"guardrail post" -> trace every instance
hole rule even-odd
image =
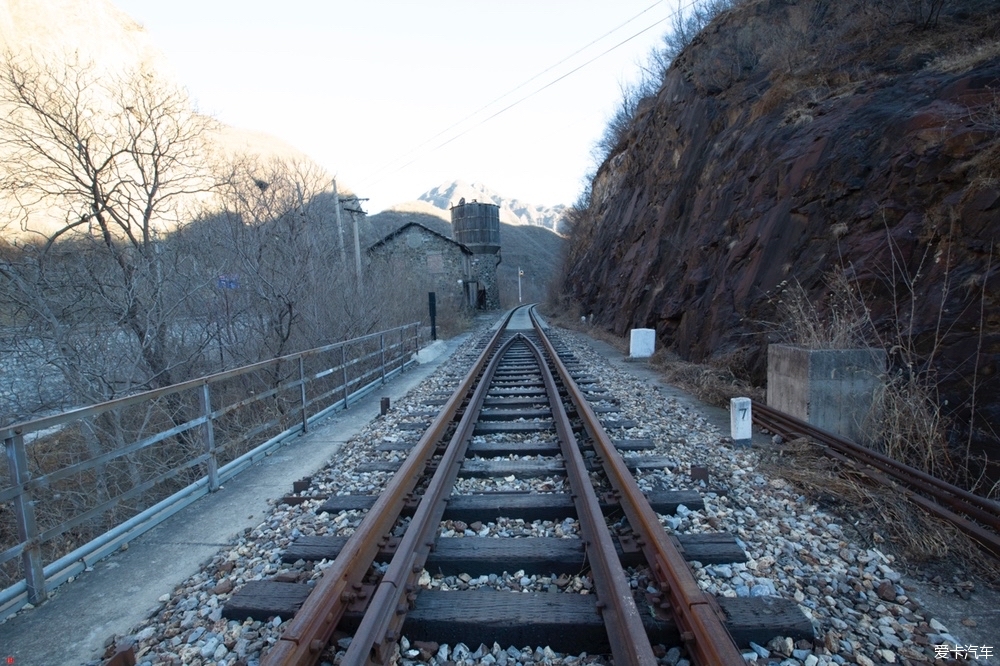
[[[25,545],[22,555],[22,566],[27,589],[27,596],[30,603],[37,605],[47,598],[43,565],[33,502],[30,490],[23,487],[31,478],[26,459],[23,435],[16,431],[15,437],[4,439],[5,450],[11,479],[14,484],[21,487],[21,491],[14,499],[14,504],[19,538]]]
[[[381,384],[384,385],[386,380],[386,372],[385,343],[385,336],[383,332],[380,336],[381,367]]]
[[[398,352],[400,361],[399,366],[399,374],[406,372],[406,326],[399,326],[399,350]]]
[[[307,405],[303,357],[300,355],[298,359],[300,382],[302,431],[305,434],[308,430],[308,426]]]
[[[343,385],[344,396],[343,398],[345,411],[348,407],[348,399],[349,395],[348,380],[346,353],[346,344],[341,346],[342,355]]]
[[[211,398],[209,385],[206,381],[202,386],[200,397],[200,406],[204,420],[202,433],[206,451],[209,457],[207,474],[209,491],[213,492],[219,489],[220,485],[218,475],[218,461],[216,455],[216,449],[214,437],[214,424],[212,416]]]

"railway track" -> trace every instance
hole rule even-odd
[[[593,377],[582,376],[572,357],[551,340],[525,308],[503,322],[451,394],[440,396],[414,421],[381,448],[387,459],[362,464],[358,472],[393,475],[378,495],[330,496],[315,512],[338,524],[356,524],[351,535],[299,537],[280,556],[289,568],[327,560],[322,577],[311,586],[289,569],[273,579],[248,582],[226,602],[222,615],[233,620],[289,618],[278,641],[262,656],[261,664],[307,664],[334,657],[342,664],[388,663],[399,656],[415,659],[430,644],[537,646],[569,653],[610,654],[617,664],[653,664],[671,648],[682,648],[696,664],[745,664],[741,649],[751,642],[764,644],[776,636],[812,639],[812,626],[794,603],[777,597],[715,598],[703,593],[686,559],[708,564],[744,561],[745,555],[733,537],[723,534],[679,535],[666,532],[660,515],[701,507],[697,491],[665,488],[642,492],[632,472],[670,465],[670,460],[651,452],[652,442],[610,436],[629,425],[616,414],[615,400]],[[468,479],[516,480],[519,491],[468,492]],[[287,503],[318,499],[305,482]],[[512,538],[485,538],[494,524],[509,525]],[[492,589],[497,580],[507,581],[519,594]],[[550,527],[537,537],[529,526],[539,522]]]
[[[789,440],[805,437],[821,445],[827,455],[845,464],[856,467],[876,482],[885,485],[896,484],[909,499],[929,513],[951,523],[964,532],[996,557],[1000,557],[1000,503],[976,495],[882,454],[755,401],[752,406],[753,423]]]

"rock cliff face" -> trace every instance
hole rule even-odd
[[[566,290],[600,324],[622,335],[631,327],[655,327],[660,342],[689,359],[740,358],[756,380],[763,381],[768,322],[775,318],[767,295],[777,293],[784,281],[798,280],[823,311],[829,308],[825,276],[842,268],[864,296],[878,328],[889,341],[897,326],[909,331],[919,351],[935,357],[944,398],[957,421],[967,423],[974,380],[977,436],[994,439],[1000,418],[1000,215],[1000,45],[996,2],[948,2],[938,18],[911,9],[922,3],[828,2],[821,0],[751,0],[713,22],[674,62],[657,96],[641,104],[630,130],[604,162],[593,182],[590,207],[578,213],[567,264]]]

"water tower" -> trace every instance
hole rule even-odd
[[[474,201],[467,203],[463,197],[457,205],[451,208],[453,239],[469,248],[474,253],[471,262],[471,280],[464,285],[467,302],[479,309],[499,309],[500,303],[497,279],[497,267],[501,260],[499,207],[493,204]]]

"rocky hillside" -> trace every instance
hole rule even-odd
[[[141,26],[107,0],[0,0],[0,43],[4,51],[23,56],[29,53],[38,56],[50,56],[55,53],[71,55],[80,62],[89,63],[108,69],[123,67],[144,67],[154,69],[169,77],[173,77],[161,54],[155,49]]]
[[[633,123],[597,172],[588,209],[576,212],[564,291],[603,327],[622,335],[631,327],[655,327],[660,343],[692,360],[717,359],[741,367],[757,381],[764,380],[765,350],[776,322],[774,305],[784,285],[798,280],[823,313],[832,312],[827,276],[841,271],[864,296],[881,336],[891,344],[912,342],[924,359],[933,357],[948,415],[967,425],[975,390],[975,436],[995,440],[1000,419],[1000,137],[1000,3],[994,1],[897,2],[876,0],[749,0],[717,18],[675,59],[658,93],[640,104]]]
[[[418,200],[427,202],[439,209],[447,211],[462,199],[470,201],[492,202],[500,207],[500,218],[503,223],[511,225],[523,225],[540,226],[561,234],[565,233],[565,215],[566,209],[565,205],[546,206],[522,202],[516,199],[508,199],[481,184],[467,184],[461,180],[442,184],[420,195]]]

